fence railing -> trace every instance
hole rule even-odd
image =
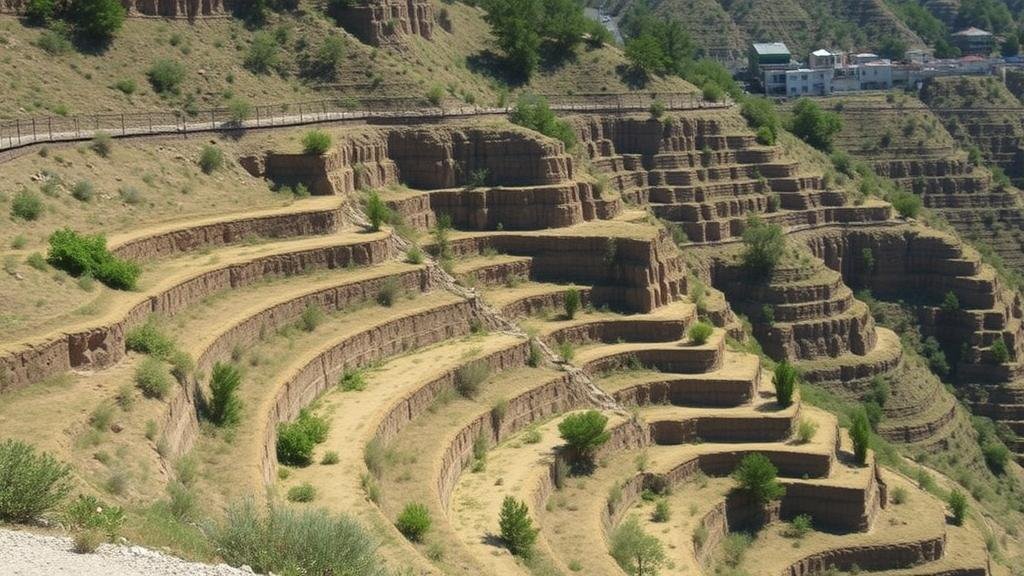
[[[469,105],[453,107],[424,105],[422,99],[410,98],[380,99],[361,101],[343,98],[335,98],[313,101],[253,106],[244,120],[239,121],[228,108],[218,108],[187,114],[179,111],[118,113],[38,117],[20,119],[0,120],[0,151],[51,142],[69,142],[87,140],[102,132],[117,137],[184,134],[195,132],[246,130],[339,121],[378,120],[396,122],[405,120],[410,122],[469,116],[508,114],[514,106],[488,107]],[[629,112],[649,109],[655,101],[668,110],[687,110],[728,107],[732,103],[704,101],[699,94],[622,93],[614,94],[545,95],[552,109],[563,112]]]

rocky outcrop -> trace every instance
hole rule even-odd
[[[339,24],[366,44],[380,46],[400,42],[404,36],[415,35],[429,40],[433,37],[435,20],[433,6],[429,0],[361,0],[337,11],[335,17]]]
[[[193,19],[207,17],[221,17],[230,16],[233,8],[239,0],[121,0],[128,17],[159,17],[181,19]],[[18,14],[23,12],[29,0],[0,0],[0,12],[14,13]]]

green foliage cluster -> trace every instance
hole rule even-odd
[[[783,407],[787,407],[791,405],[793,401],[793,397],[796,390],[799,378],[799,374],[797,368],[784,360],[776,365],[773,375],[773,383],[776,393],[777,402]]]
[[[312,453],[315,445],[325,441],[329,428],[328,422],[321,417],[314,415],[304,408],[294,422],[279,424],[276,448],[278,459],[282,464],[301,466],[309,465],[312,461]]]
[[[403,509],[397,519],[395,524],[399,531],[410,540],[418,542],[422,541],[423,537],[429,529],[432,524],[429,511],[426,506],[420,503],[408,503]]]
[[[842,130],[842,120],[837,113],[823,110],[815,101],[806,98],[798,101],[794,107],[789,123],[789,130],[795,135],[817,149],[827,152],[831,151],[834,137]]]
[[[540,65],[542,58],[556,59],[567,57],[583,39],[584,34],[594,29],[588,22],[583,12],[582,3],[575,0],[488,0],[482,4],[487,12],[485,17],[498,44],[504,54],[506,69],[518,79],[528,80]]]
[[[869,419],[867,413],[863,410],[858,410],[853,414],[851,426],[849,432],[853,445],[854,451],[854,455],[856,462],[862,465],[866,463],[867,459],[868,449],[870,444],[871,428]]]
[[[176,349],[176,345],[173,339],[164,332],[153,317],[149,317],[145,322],[128,330],[125,336],[125,343],[128,350],[151,355],[162,360],[169,359]]]
[[[377,544],[356,521],[344,515],[335,516],[325,511],[276,507],[266,511],[260,510],[252,500],[245,500],[229,507],[223,521],[212,527],[210,535],[219,553],[232,566],[248,565],[257,573],[298,574],[343,574],[349,576],[385,576],[387,572],[382,561],[376,554]]]
[[[303,150],[306,154],[321,155],[328,151],[333,143],[330,134],[321,130],[311,130],[304,135],[302,139]]]
[[[502,503],[499,520],[500,535],[506,546],[514,556],[530,557],[539,530],[534,528],[529,514],[529,510],[527,505],[511,496],[506,496]]]
[[[171,376],[163,362],[154,357],[150,356],[143,359],[137,367],[134,376],[134,381],[146,397],[160,399],[164,398],[171,389],[172,381]]]
[[[107,250],[105,237],[101,235],[82,235],[66,228],[54,232],[49,239],[49,251],[47,259],[51,265],[74,276],[88,274],[112,288],[124,290],[134,289],[141,271],[137,264],[115,257]]]
[[[42,199],[38,194],[27,189],[23,188],[13,196],[11,207],[11,214],[13,217],[28,221],[32,221],[36,220],[41,216],[44,207]]]
[[[566,293],[563,302],[564,309],[566,318],[570,320],[574,319],[576,314],[581,306],[581,296],[579,290],[571,287]]]
[[[9,439],[0,443],[0,520],[11,522],[27,522],[35,519],[57,505],[71,490],[71,469],[47,453],[37,454],[33,447],[23,442]]]
[[[374,232],[379,231],[384,223],[389,222],[393,216],[387,205],[376,191],[371,191],[367,198],[365,208],[367,216],[370,221],[370,230]]]
[[[102,45],[107,44],[122,27],[126,14],[122,3],[118,0],[27,0],[25,7],[25,16],[31,24],[50,26],[53,32],[62,37],[72,33],[84,42]]]
[[[705,344],[712,334],[714,329],[712,325],[702,321],[698,321],[691,326],[688,330],[688,336],[691,343],[698,346]]]
[[[68,505],[64,514],[64,519],[67,526],[80,530],[99,530],[109,538],[114,538],[118,533],[125,520],[125,511],[120,507],[106,504],[93,495],[80,495]]]
[[[777,224],[767,223],[755,216],[751,216],[747,221],[742,237],[744,244],[744,250],[742,254],[743,265],[750,273],[756,276],[763,276],[769,274],[775,267],[781,259],[785,250],[785,241],[782,228]]]
[[[147,72],[147,77],[154,91],[162,95],[168,95],[180,93],[182,83],[185,77],[185,69],[183,65],[177,61],[166,59],[160,59],[154,61]]]
[[[224,163],[224,155],[222,150],[218,146],[208,144],[203,146],[198,163],[202,171],[206,174],[210,174],[222,167]]]
[[[610,538],[610,551],[612,556],[623,570],[629,575],[643,576],[655,574],[665,564],[667,559],[662,545],[659,539],[645,532],[636,516],[631,516],[616,528]]]
[[[241,384],[241,372],[235,364],[217,362],[213,368],[210,380],[210,390],[211,394],[206,413],[208,419],[216,425],[222,427],[231,426],[238,423],[241,419],[242,403],[238,395],[238,389]]]
[[[960,489],[956,488],[949,495],[948,502],[952,515],[952,521],[954,525],[962,526],[965,520],[969,506],[966,496]]]
[[[785,489],[777,480],[778,470],[764,454],[754,453],[744,457],[734,471],[732,475],[739,488],[747,493],[756,501],[763,504],[780,499],[785,493]]]
[[[540,96],[525,94],[520,96],[510,116],[512,122],[561,141],[570,149],[576,142],[576,135],[569,123],[557,118],[550,108],[546,99]]]
[[[572,454],[572,458],[577,465],[586,465],[591,462],[596,451],[610,439],[610,434],[606,429],[608,418],[596,410],[591,410],[584,412],[579,412],[568,415],[560,422],[558,427],[561,437],[566,443]]]

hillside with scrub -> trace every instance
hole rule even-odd
[[[1020,293],[1011,266],[978,251],[958,215],[977,194],[1009,198],[979,152],[965,151],[934,110],[900,96],[799,103],[783,108],[743,93],[675,19],[642,13],[627,27],[624,47],[574,0],[165,3],[110,0],[0,0],[3,72],[15,91],[0,113],[18,129],[66,107],[67,119],[145,111],[184,118],[180,133],[127,134],[87,126],[53,141],[0,140],[0,539],[0,564],[31,573],[136,572],[145,547],[190,560],[189,573],[230,573],[217,562],[261,574],[638,575],[642,574],[1012,576],[1024,571],[1020,355],[1024,353]],[[863,109],[883,109],[893,132],[884,144],[870,133]],[[329,109],[298,115],[298,102],[331,101]],[[43,37],[66,40],[61,53],[47,51]],[[148,574],[178,573],[153,559]],[[61,536],[45,546],[25,534]],[[203,122],[212,107],[229,113]]]

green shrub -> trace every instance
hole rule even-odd
[[[558,427],[561,437],[566,443],[573,459],[576,464],[589,464],[592,460],[596,451],[610,439],[611,435],[606,429],[608,418],[596,410],[589,410],[568,415],[560,422]]]
[[[77,0],[69,4],[67,18],[72,23],[77,34],[87,39],[98,42],[108,42],[122,26],[126,15],[125,9],[119,0]]]
[[[160,399],[164,398],[171,389],[172,381],[169,373],[164,363],[153,357],[145,357],[137,367],[134,376],[135,383],[146,397]]]
[[[370,221],[370,227],[371,231],[375,232],[380,230],[382,225],[391,219],[391,211],[376,191],[369,193],[366,203],[366,209],[367,215]]]
[[[351,371],[345,371],[342,376],[339,383],[343,391],[364,391],[367,385],[363,372],[358,370],[353,370]]]
[[[559,355],[564,362],[571,362],[574,356],[575,352],[575,348],[570,340],[566,339],[566,340],[558,342],[558,347]]]
[[[345,52],[345,45],[343,39],[339,36],[332,35],[327,37],[315,51],[305,53],[300,58],[300,65],[301,73],[305,76],[325,80],[333,80],[337,75],[337,70],[343,59]]]
[[[38,252],[34,252],[26,258],[26,263],[31,267],[37,270],[41,271],[45,271],[48,266],[45,258]]]
[[[665,104],[659,100],[654,100],[649,107],[649,111],[651,118],[656,119],[660,119],[664,115],[665,111]]]
[[[524,94],[518,98],[515,108],[511,111],[510,120],[514,123],[545,135],[562,141],[568,149],[576,144],[576,135],[570,124],[557,118],[549,106],[547,100],[542,97],[528,94]]]
[[[503,502],[499,517],[500,535],[506,546],[514,556],[530,557],[538,531],[532,524],[527,505],[523,502],[517,500],[511,496],[506,496]]]
[[[66,525],[71,528],[81,530],[95,530],[113,539],[118,533],[125,520],[125,513],[121,507],[109,505],[95,497],[91,495],[80,495],[69,503],[64,512],[63,519]]]
[[[103,541],[103,535],[100,531],[91,529],[76,531],[72,538],[72,551],[78,554],[90,554],[95,552]]]
[[[798,101],[794,107],[790,127],[792,133],[814,147],[826,152],[831,151],[833,138],[842,130],[842,122],[840,116],[834,112],[824,111],[815,101],[805,98]]]
[[[263,513],[250,499],[229,506],[223,521],[213,526],[210,535],[218,552],[226,562],[234,566],[249,565],[256,573],[301,574],[363,576],[384,576],[381,559],[376,554],[377,544],[357,522],[344,515],[334,516],[325,511],[279,507]]]
[[[217,362],[213,367],[210,382],[211,397],[207,409],[207,418],[216,425],[222,427],[236,425],[241,420],[242,403],[238,395],[238,389],[241,383],[241,373],[236,365]]]
[[[137,88],[136,82],[132,79],[121,79],[114,84],[114,88],[126,95],[130,95],[136,92]]]
[[[960,309],[960,305],[959,300],[955,293],[949,290],[944,297],[941,306],[941,310],[947,313],[957,313]]]
[[[770,273],[781,259],[785,250],[785,241],[782,229],[779,225],[766,223],[755,216],[751,216],[748,220],[742,237],[744,245],[742,260],[747,270],[756,275],[764,275]]]
[[[784,360],[776,365],[773,375],[773,383],[776,393],[777,402],[783,407],[787,407],[792,404],[799,377],[797,368]]]
[[[619,565],[627,574],[636,575],[656,574],[658,569],[666,563],[666,557],[661,542],[655,537],[645,533],[636,516],[631,516],[613,531],[610,540],[610,553]]]
[[[705,344],[713,333],[714,329],[712,325],[702,321],[698,321],[691,326],[688,331],[688,336],[691,344],[699,346]]]
[[[321,465],[335,465],[340,461],[340,457],[336,451],[328,451],[322,456],[321,461]]]
[[[903,218],[913,218],[917,217],[922,207],[922,202],[921,198],[909,192],[899,190],[889,194],[888,199],[894,208]]]
[[[871,431],[870,422],[864,410],[857,410],[853,416],[850,432],[850,436],[853,443],[855,460],[862,465],[866,463],[867,456],[870,440],[870,433]]]
[[[84,180],[76,183],[72,188],[72,196],[77,200],[84,202],[90,202],[94,195],[94,189],[92,183],[86,180]]]
[[[183,65],[176,61],[165,59],[161,59],[154,62],[147,72],[147,77],[155,92],[162,95],[173,94],[178,94],[185,76],[185,69]]]
[[[167,504],[168,510],[173,517],[179,521],[187,521],[191,519],[195,516],[197,505],[197,499],[195,493],[185,483],[178,481],[174,481],[167,485],[167,490],[169,498]]]
[[[652,517],[652,521],[660,523],[666,522],[670,519],[671,513],[670,507],[668,501],[664,499],[659,499],[656,504]]]
[[[46,52],[51,55],[61,55],[70,53],[73,49],[73,45],[67,34],[66,28],[58,27],[57,28],[43,31],[35,41],[35,45]]]
[[[899,486],[893,489],[892,496],[892,502],[897,505],[902,504],[906,502],[908,497],[907,491],[903,486]]]
[[[13,217],[28,221],[33,221],[38,219],[43,211],[43,202],[40,196],[33,192],[23,188],[14,195],[11,206],[11,213]]]
[[[35,25],[44,25],[53,19],[56,14],[56,0],[27,0],[24,6],[24,15],[29,22]]]
[[[748,493],[756,501],[763,504],[780,499],[785,493],[785,488],[777,482],[777,469],[765,455],[755,452],[744,457],[732,474],[740,489]]]
[[[11,522],[28,522],[55,507],[71,490],[70,467],[59,462],[47,453],[37,454],[33,447],[20,441],[8,439],[0,443],[0,520]]]
[[[800,444],[805,444],[811,442],[818,431],[818,424],[812,420],[803,417],[798,424],[797,435],[797,442]]]
[[[222,167],[224,163],[224,156],[222,151],[219,147],[212,145],[204,145],[198,163],[202,171],[206,174],[210,174]]]
[[[323,310],[319,305],[311,304],[307,304],[300,316],[300,325],[303,331],[308,332],[313,332],[323,321],[325,317],[325,314]]]
[[[95,135],[90,144],[90,148],[98,155],[105,158],[109,157],[113,149],[113,139],[110,134],[103,132],[98,132]]]
[[[434,106],[439,106],[443,101],[445,94],[445,90],[441,85],[435,84],[427,91],[426,98],[429,103]]]
[[[246,99],[239,97],[233,97],[227,102],[228,122],[234,126],[240,126],[252,115],[253,107],[251,103]]]
[[[278,65],[278,45],[276,40],[271,33],[261,31],[255,34],[251,43],[244,62],[245,67],[257,74],[267,74],[274,70]]]
[[[397,299],[399,291],[399,286],[395,278],[389,276],[382,284],[377,296],[377,303],[386,307],[392,306]]]
[[[533,339],[531,339],[529,345],[529,351],[527,359],[527,365],[531,367],[538,367],[543,360],[543,357],[540,345]]]
[[[407,250],[406,255],[406,262],[410,264],[419,265],[423,263],[424,257],[422,249],[418,245],[413,245]]]
[[[996,441],[990,441],[982,446],[982,453],[986,463],[992,472],[999,474],[1004,473],[1010,460],[1011,454],[1008,448],[1002,442]]]
[[[1003,364],[1009,361],[1010,357],[1010,352],[1008,347],[1001,335],[993,343],[990,348],[993,361],[997,364]]]
[[[137,205],[143,202],[143,195],[138,189],[130,186],[119,188],[119,196],[124,203],[131,205]]]
[[[306,154],[321,155],[325,153],[331,148],[332,142],[331,136],[326,132],[319,130],[311,130],[304,135],[302,139],[303,149]]]
[[[410,540],[420,542],[432,524],[429,511],[425,505],[417,503],[408,503],[403,509],[401,513],[398,517],[395,524],[399,531]]]
[[[76,276],[88,273],[111,288],[126,290],[134,289],[140,272],[139,267],[133,263],[116,258],[107,250],[105,238],[101,235],[80,235],[69,229],[63,229],[54,232],[49,239],[49,246],[48,262],[55,267]]]
[[[486,381],[490,374],[490,370],[488,364],[483,361],[476,361],[460,367],[455,374],[455,387],[459,394],[466,398],[473,399],[478,393],[481,385]]]
[[[579,290],[575,288],[571,288],[565,294],[563,302],[566,318],[570,320],[574,319],[575,316],[581,305],[581,296]]]
[[[759,144],[767,146],[774,145],[775,143],[775,134],[770,128],[763,126],[756,130],[756,140]]]
[[[813,530],[813,521],[811,516],[806,514],[801,514],[792,519],[788,528],[784,530],[783,535],[788,538],[795,538],[799,539],[803,538]]]
[[[154,318],[150,317],[142,324],[128,330],[125,337],[126,349],[133,351],[148,354],[163,360],[168,360],[176,349],[175,342],[162,331]]]
[[[952,521],[954,525],[962,526],[966,518],[969,505],[965,494],[957,488],[950,493],[948,500],[948,504],[952,512]]]
[[[280,462],[287,465],[305,466],[311,463],[313,449],[316,444],[321,443],[326,439],[329,428],[327,421],[320,417],[316,416],[304,409],[295,421],[279,425],[277,443],[277,455]]]
[[[300,502],[304,503],[311,502],[316,496],[316,488],[307,482],[300,485],[294,486],[289,489],[287,493],[287,499],[292,502]]]

